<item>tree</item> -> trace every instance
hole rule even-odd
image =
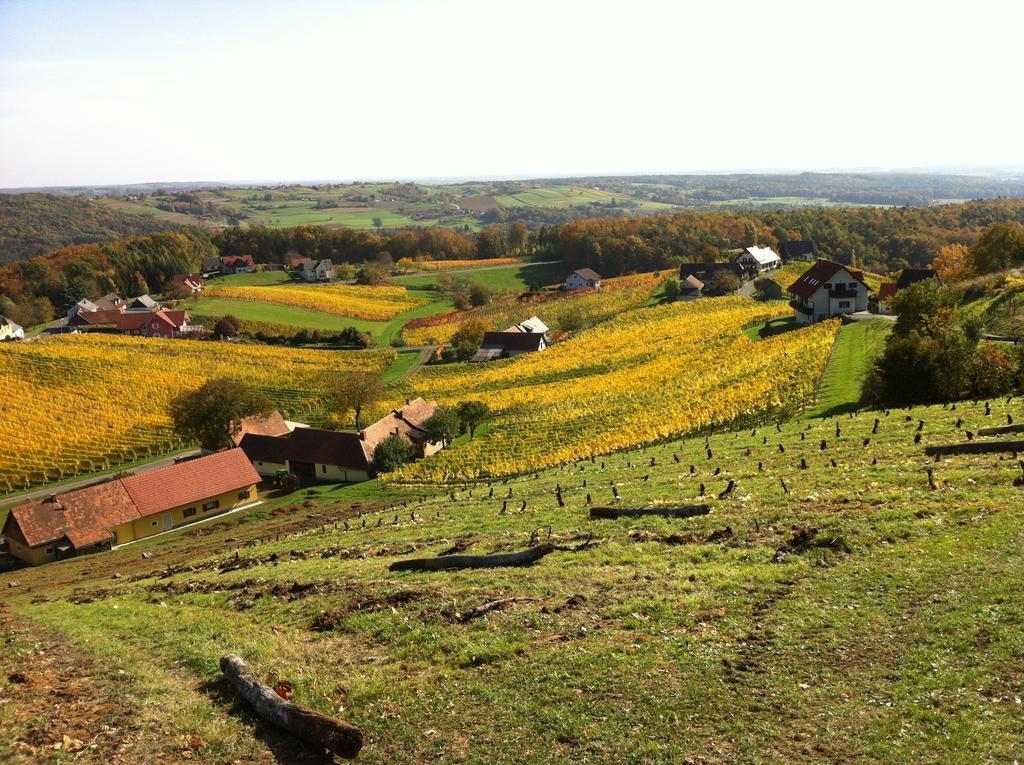
[[[376,446],[373,456],[374,465],[378,473],[385,473],[393,471],[402,465],[414,461],[415,453],[411,443],[397,435],[392,434]]]
[[[952,309],[960,304],[960,294],[943,285],[934,278],[915,283],[895,294],[892,303],[892,310],[898,317],[894,327],[894,334],[905,336],[912,331],[924,331],[928,320],[944,309]]]
[[[733,292],[739,288],[741,284],[740,278],[730,270],[724,269],[717,269],[709,281],[712,291],[723,294]]]
[[[514,252],[521,253],[525,251],[529,242],[529,231],[525,223],[517,221],[510,226],[508,234],[509,244],[509,249]]]
[[[372,222],[375,228],[379,231],[383,226],[383,221],[381,217],[373,217]]]
[[[410,257],[401,257],[397,262],[397,268],[402,272],[407,273],[412,270],[415,264],[414,260]]]
[[[214,327],[214,335],[216,339],[222,339],[231,338],[237,336],[241,327],[241,323],[237,318],[229,314],[219,318]]]
[[[423,426],[427,439],[432,442],[439,442],[446,447],[458,435],[461,429],[461,420],[456,410],[449,407],[438,407],[433,415],[425,422]]]
[[[468,400],[459,404],[457,408],[457,412],[462,428],[470,433],[470,440],[473,440],[476,428],[484,422],[489,416],[491,412],[490,407],[482,401]]]
[[[489,259],[505,257],[506,253],[506,245],[500,229],[490,226],[480,231],[477,236],[477,257],[483,259]]]
[[[376,262],[364,263],[360,269],[358,279],[359,283],[374,286],[384,284],[390,280],[391,268],[383,264]]]
[[[472,357],[481,343],[484,335],[490,327],[484,320],[475,318],[464,321],[453,333],[447,345],[446,350],[447,355],[458,360],[464,360]]]
[[[994,223],[984,231],[970,251],[970,260],[974,271],[979,274],[1003,270],[1011,266],[1024,263],[1024,225],[1016,222]]]
[[[266,416],[274,412],[274,404],[266,395],[250,388],[244,382],[220,378],[207,381],[195,391],[183,393],[171,400],[169,407],[171,419],[178,434],[190,441],[197,442],[204,448],[212,451],[230,447],[243,419],[252,416]]]
[[[489,288],[481,284],[474,284],[471,289],[469,295],[470,304],[475,307],[483,306],[489,303],[491,299],[491,292]]]
[[[678,278],[674,277],[670,277],[665,281],[663,290],[665,298],[670,301],[674,301],[679,296],[680,286],[680,282]]]
[[[461,311],[468,309],[471,305],[471,301],[470,296],[466,293],[460,292],[452,296],[452,302],[455,309]]]
[[[559,321],[559,328],[565,331],[576,331],[582,329],[585,323],[585,317],[582,309],[578,305],[574,305],[563,311]]]
[[[941,248],[938,255],[933,259],[932,267],[938,274],[941,280],[947,283],[961,281],[975,275],[972,268],[969,248],[962,244],[950,244]]]
[[[361,430],[361,415],[364,408],[375,403],[384,397],[385,392],[381,377],[377,374],[366,372],[346,372],[335,378],[329,396],[334,409],[340,414],[353,410],[356,430]]]

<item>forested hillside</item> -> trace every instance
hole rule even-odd
[[[127,213],[99,204],[88,197],[34,194],[0,195],[0,264],[10,263],[70,245],[100,242],[137,235],[180,228],[180,225],[145,214]]]

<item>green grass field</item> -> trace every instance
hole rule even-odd
[[[531,283],[549,285],[561,282],[565,278],[564,268],[558,263],[550,264],[522,264],[506,266],[409,275],[396,277],[393,282],[412,288],[428,288],[436,285],[442,273],[458,278],[464,278],[474,283],[483,285],[495,292],[521,292],[527,290]]]
[[[0,758],[9,763],[63,761],[55,742],[93,742],[87,757],[99,762],[128,745],[135,760],[212,762],[314,761],[315,753],[259,724],[219,680],[218,657],[229,651],[245,656],[259,675],[293,683],[296,702],[359,725],[366,740],[359,762],[618,763],[717,762],[1010,762],[1024,745],[1021,658],[1024,654],[1020,489],[1013,486],[1017,465],[994,454],[930,460],[924,446],[960,440],[965,430],[1023,415],[1019,401],[998,400],[987,418],[982,403],[802,420],[680,441],[559,468],[495,485],[458,488],[453,495],[389,496],[376,484],[314,488],[195,530],[117,551],[20,572],[0,614],[5,640],[0,669],[5,696]],[[525,548],[533,534],[560,547],[530,567],[444,573],[393,573],[388,564],[453,547],[480,554]],[[589,520],[587,502],[611,504],[613,484],[626,507],[707,502],[710,514],[686,519]],[[50,702],[51,676],[61,677],[61,705]],[[498,601],[489,614],[475,619],[473,609]],[[925,421],[922,444],[913,443],[919,421]],[[930,490],[924,467],[932,467],[937,487]],[[731,479],[733,494],[717,497]]]
[[[212,278],[206,282],[210,285],[241,286],[270,286],[289,283],[292,281],[290,274],[282,270],[269,270],[247,273],[234,274]]]
[[[837,337],[833,352],[823,375],[817,401],[808,412],[809,416],[821,417],[834,416],[852,411],[861,406],[862,390],[864,380],[874,360],[883,351],[885,342],[892,328],[892,323],[883,319],[855,322],[842,327]]]

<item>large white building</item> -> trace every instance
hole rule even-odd
[[[734,261],[745,270],[752,270],[760,273],[778,268],[782,265],[781,257],[770,248],[753,246],[744,248]]]
[[[840,264],[826,260],[817,260],[806,272],[789,287],[788,291],[794,298],[791,302],[797,322],[809,324],[837,316],[867,310],[867,296],[868,290],[861,271],[851,270]]]

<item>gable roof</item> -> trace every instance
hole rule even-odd
[[[19,325],[4,315],[0,315],[0,326],[9,326],[13,329],[22,329],[21,325]]]
[[[583,279],[588,280],[598,281],[602,278],[595,271],[589,268],[583,268],[572,271],[572,273]]]
[[[896,284],[891,282],[885,282],[880,284],[878,295],[879,300],[885,300],[891,298],[896,294],[897,288]]]
[[[842,270],[846,270],[858,281],[866,287],[861,271],[852,271],[847,266],[828,260],[819,259],[812,265],[795,281],[786,290],[792,294],[807,299],[811,297],[824,284],[830,281],[835,274]]]
[[[204,282],[202,275],[198,273],[183,273],[179,274],[175,274],[171,279],[172,283],[177,283],[190,285],[202,286]]]
[[[369,468],[369,462],[363,449],[361,439],[357,433],[325,430],[313,428],[298,428],[289,435],[279,439],[287,441],[286,452],[288,460],[318,464],[324,464],[359,469]]]
[[[220,261],[223,266],[230,266],[235,265],[240,262],[250,266],[255,266],[252,255],[234,255],[232,256],[224,256],[220,258]]]
[[[117,309],[125,302],[120,296],[112,292],[103,296],[94,302],[98,310],[112,310]]]
[[[372,461],[376,447],[391,435],[398,435],[414,443],[426,443],[427,439],[423,426],[437,409],[437,403],[419,397],[410,401],[404,406],[392,412],[361,431],[359,435],[368,461]]]
[[[714,274],[719,271],[728,271],[738,276],[742,275],[743,271],[742,267],[734,262],[725,263],[711,262],[713,263],[702,262],[700,263],[683,263],[680,267],[680,278],[685,279],[689,276],[696,276],[706,281],[713,277]]]
[[[807,240],[786,240],[781,243],[780,247],[784,255],[788,258],[800,257],[814,254],[815,250],[813,241]]]
[[[500,332],[492,331],[485,333],[481,345],[481,349],[488,348],[500,348],[506,350],[538,351],[544,341],[542,333],[526,333],[518,331],[510,332]]]
[[[548,332],[549,328],[535,315],[527,319],[511,326],[504,331],[507,332],[514,332],[537,333],[543,334]]]
[[[292,431],[279,411],[275,410],[266,416],[256,415],[244,418],[239,422],[239,430],[232,436],[236,445],[240,444],[243,436],[249,434],[267,436],[277,436],[286,435]]]
[[[897,291],[902,290],[916,283],[938,277],[937,272],[929,268],[904,268],[895,283],[895,287]]]
[[[244,433],[239,440],[238,445],[250,461],[257,461],[284,464],[288,458],[289,438],[270,435],[251,433]]]
[[[78,548],[109,539],[112,535],[111,528],[140,517],[138,510],[125,489],[121,479],[98,484],[55,496],[49,499],[24,504],[11,509],[10,515],[31,548],[67,537]]]
[[[160,513],[165,511],[259,483],[261,479],[245,454],[241,449],[230,449],[174,465],[144,472],[122,479],[125,488],[142,517]]]
[[[74,326],[86,324],[90,325],[117,324],[124,314],[119,309],[106,309],[93,311],[83,310],[76,313],[70,320],[70,324]]]
[[[767,265],[781,260],[780,256],[771,249],[766,247],[751,246],[743,249],[739,257],[746,255],[753,257],[760,265]]]
[[[129,305],[130,308],[152,309],[158,307],[157,301],[147,294],[143,294],[132,299]]]
[[[680,289],[685,292],[698,291],[703,290],[705,284],[693,275],[687,275],[683,281]]]

